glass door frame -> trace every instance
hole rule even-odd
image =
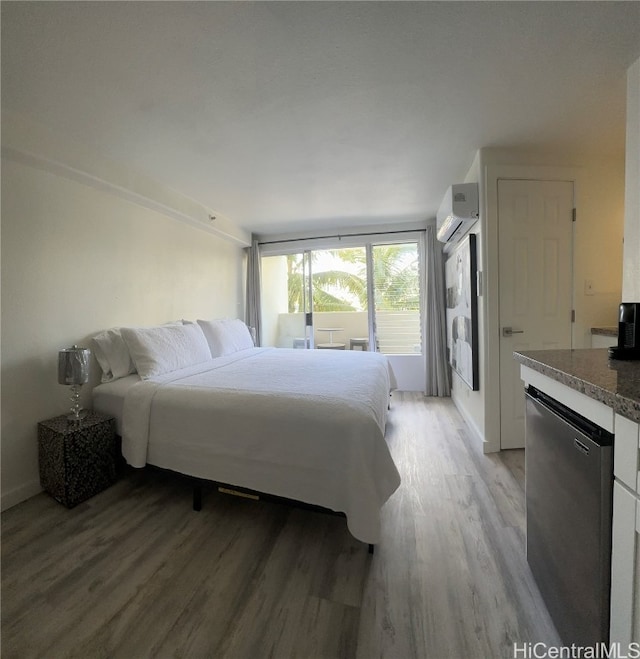
[[[425,274],[425,232],[421,230],[409,230],[398,232],[383,232],[356,234],[349,236],[337,236],[303,239],[282,240],[263,244],[261,248],[261,257],[295,254],[303,254],[303,302],[305,318],[305,347],[314,348],[314,329],[312,252],[322,250],[336,250],[355,247],[366,249],[367,313],[368,322],[369,351],[377,351],[377,338],[373,257],[374,246],[408,243],[417,243],[418,267],[420,287],[420,335],[421,353],[397,355],[401,357],[425,355],[424,337],[425,333],[425,298],[424,289],[426,285]]]
[[[376,324],[374,279],[373,258],[373,243],[369,241],[365,244],[366,254],[367,295],[367,304],[368,322],[369,338],[368,351],[377,351],[377,331]]]
[[[302,252],[303,262],[303,284],[302,288],[303,296],[303,309],[305,325],[305,349],[311,349],[315,348],[314,341],[313,308],[313,280],[312,257],[312,249],[307,249]]]

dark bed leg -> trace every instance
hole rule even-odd
[[[374,544],[369,544],[368,547],[368,553],[372,555],[374,554]]]
[[[193,490],[193,511],[200,511],[202,507],[202,484],[198,482],[194,483]]]

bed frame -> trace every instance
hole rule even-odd
[[[264,500],[330,515],[346,518],[345,514],[324,507],[295,500],[224,483],[199,478],[151,465],[147,465],[146,468],[177,474],[190,480],[193,487],[193,510],[197,512],[202,509],[203,495],[203,486],[212,486],[222,493],[254,500]],[[116,470],[119,476],[123,475],[127,469],[127,465],[121,451],[122,437],[116,433],[115,438],[117,448],[116,452],[117,458]],[[368,543],[368,554],[374,554],[375,545]]]
[[[203,493],[203,485],[216,487],[219,492],[230,495],[255,500],[265,499],[264,500],[322,513],[346,518],[345,514],[341,512],[337,512],[324,507],[266,493],[214,481],[189,477],[193,483],[193,510],[197,512],[202,509]],[[375,545],[368,543],[368,550],[369,554],[373,554]]]

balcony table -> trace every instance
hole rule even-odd
[[[329,332],[329,343],[318,343],[317,346],[318,349],[345,349],[345,343],[335,343],[333,340],[333,332],[337,332],[344,331],[344,328],[340,327],[329,327],[325,328],[317,328],[318,332]]]

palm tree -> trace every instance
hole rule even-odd
[[[389,353],[412,353],[421,342],[420,325],[420,275],[417,243],[380,244],[372,246],[371,274],[367,270],[367,251],[364,247],[311,251],[313,280],[313,299],[312,312],[358,312],[367,310],[368,276],[372,277],[376,323],[376,350]],[[288,278],[288,313],[304,312],[303,296],[309,285],[303,274],[303,254],[286,255]]]
[[[373,246],[373,274],[376,308],[380,310],[394,310],[398,311],[419,310],[419,299],[420,295],[418,254],[415,243],[379,245]],[[358,265],[360,269],[359,276],[366,281],[366,253],[360,249],[343,249],[335,251],[339,258],[346,262]]]
[[[312,273],[313,287],[313,311],[358,311],[353,303],[348,301],[349,297],[355,296],[358,300],[366,299],[366,279],[362,279],[357,274],[335,269]],[[301,254],[287,255],[288,289],[288,301],[289,313],[303,310],[304,281],[303,268],[303,258]],[[317,261],[318,253],[312,251],[312,260]],[[344,297],[338,296],[342,292]],[[342,250],[334,250],[338,252]]]
[[[400,311],[419,310],[420,291],[418,254],[415,243],[411,244],[379,245],[373,248],[373,273],[376,307],[380,310],[393,310]]]
[[[377,310],[419,310],[419,291],[418,256],[415,243],[376,245],[373,249],[373,277]],[[367,269],[366,251],[362,248],[343,248],[327,251],[335,258],[353,267],[343,270],[335,269],[313,272],[313,311],[359,311],[367,308]],[[303,258],[301,254],[287,255],[289,312],[301,311],[303,307]],[[312,251],[312,262],[317,262],[319,252]]]

